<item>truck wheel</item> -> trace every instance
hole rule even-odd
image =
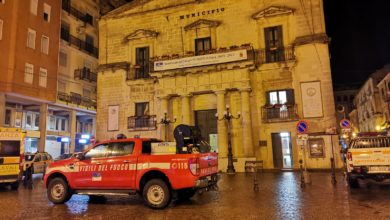
[[[163,180],[159,179],[150,179],[146,184],[143,190],[143,197],[146,204],[147,205],[152,208],[157,209],[162,209],[169,205],[169,204],[171,200],[171,192],[169,188],[165,182]]]
[[[194,196],[196,192],[196,190],[194,189],[181,189],[183,190],[178,190],[177,193],[177,199],[183,201],[188,200]]]
[[[349,187],[352,188],[359,188],[359,183],[357,178],[355,178],[349,177],[351,176],[347,174],[347,178]]]
[[[47,191],[47,195],[50,201],[54,203],[55,204],[61,204],[66,202],[70,199],[72,195],[70,191],[70,189],[68,185],[64,179],[60,177],[58,177],[51,180],[48,185]]]
[[[19,186],[19,181],[15,182],[10,184],[11,188],[11,190],[17,190]]]

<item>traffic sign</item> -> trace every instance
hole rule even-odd
[[[308,124],[307,122],[302,120],[303,121],[299,121],[296,126],[297,132],[299,134],[303,134],[307,133],[308,129]]]
[[[350,128],[351,126],[351,122],[347,119],[342,119],[340,122],[340,127],[343,128]]]

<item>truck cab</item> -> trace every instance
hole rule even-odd
[[[211,188],[216,185],[218,178],[218,161],[216,153],[204,152],[179,154],[173,153],[162,154],[160,150],[158,154],[153,153],[153,145],[162,143],[161,140],[146,138],[124,138],[126,139],[111,140],[99,143],[82,153],[76,157],[58,161],[51,163],[46,170],[44,181],[47,188],[47,192],[49,200],[56,204],[65,202],[69,200],[73,194],[101,195],[108,194],[133,194],[137,193],[142,195],[146,204],[152,208],[165,208],[175,196],[179,198],[189,198],[193,196],[198,189]]]

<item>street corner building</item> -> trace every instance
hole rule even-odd
[[[96,113],[96,69],[98,65],[98,35],[97,22],[94,18],[99,18],[99,8],[97,2],[92,0],[81,1],[59,0],[12,0],[8,1],[0,1],[0,49],[2,55],[0,61],[0,127],[18,128],[26,132],[26,152],[46,151],[56,158],[64,153],[84,150],[86,146],[81,139],[82,135],[89,137],[93,135]]]
[[[235,166],[237,171],[244,171],[245,160],[262,160],[266,169],[299,169],[299,160],[305,156],[307,168],[331,168],[330,159],[334,152],[337,167],[342,167],[337,137],[325,134],[327,128],[336,126],[335,111],[328,48],[329,39],[326,35],[322,0],[314,0],[309,2],[294,0],[289,1],[223,0],[193,0],[167,1],[159,0],[143,1],[135,0],[104,15],[99,22],[99,51],[97,123],[97,139],[114,139],[119,132],[131,137],[136,135],[159,138],[173,141],[173,129],[180,124],[198,125],[203,136],[219,155],[220,170],[225,170],[227,162],[228,133],[230,129]],[[307,121],[309,138],[305,153],[297,143],[297,123],[302,120]],[[230,120],[229,128],[226,120],[220,120],[227,110],[234,116],[242,117]],[[167,125],[159,123],[162,118],[169,118],[173,123]]]

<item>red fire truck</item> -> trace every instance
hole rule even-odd
[[[218,163],[217,154],[209,152],[209,146],[205,146],[201,143],[191,150],[191,146],[183,146],[179,153],[168,151],[164,154],[161,150],[155,154],[153,149],[170,148],[170,144],[156,139],[144,138],[126,138],[101,142],[76,157],[51,163],[45,173],[44,180],[49,200],[56,204],[68,201],[73,194],[101,195],[108,194],[133,194],[138,193],[142,195],[146,204],[152,208],[161,209],[169,205],[173,197],[181,199],[190,198],[200,189],[210,189],[216,186],[218,179]]]

